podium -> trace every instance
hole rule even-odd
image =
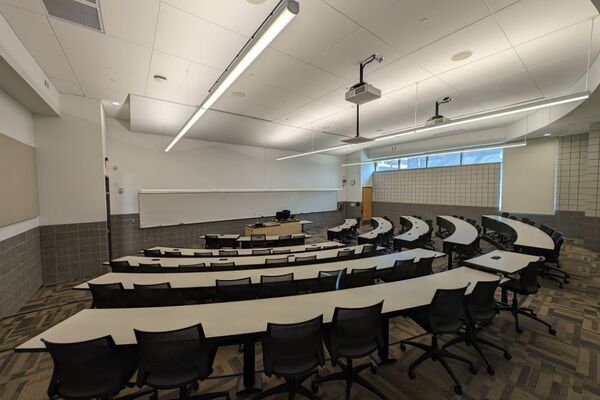
[[[284,221],[279,221],[267,222],[260,226],[256,226],[253,224],[249,224],[245,226],[244,233],[245,236],[249,236],[259,234],[264,234],[268,236],[293,235],[302,233],[302,224],[297,220],[288,220]]]

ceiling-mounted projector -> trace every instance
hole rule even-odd
[[[436,125],[442,123],[448,122],[450,118],[447,118],[440,114],[439,109],[440,104],[445,104],[450,102],[454,99],[448,96],[439,101],[436,101],[435,106],[435,115],[428,119],[425,124],[428,125]]]
[[[355,136],[355,137],[343,140],[341,141],[350,144],[360,144],[373,141],[374,139],[364,137],[360,136],[357,132],[357,136]]]
[[[381,97],[381,90],[365,82],[354,85],[345,93],[345,100],[351,102],[355,104],[363,104]]]

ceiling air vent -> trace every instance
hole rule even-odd
[[[102,22],[99,5],[97,0],[43,0],[48,15],[82,26],[101,32],[103,32]]]

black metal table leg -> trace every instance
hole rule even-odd
[[[243,376],[237,379],[237,394],[240,395],[251,393],[256,393],[262,391],[262,380],[261,374],[255,372],[255,342],[253,338],[244,339],[243,360]]]
[[[377,365],[383,365],[391,363],[396,362],[395,358],[389,354],[389,318],[384,316],[383,316],[381,321],[382,327],[384,346],[379,350],[370,355],[371,357]]]

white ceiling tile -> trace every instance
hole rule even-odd
[[[115,101],[123,104],[126,100],[129,94],[129,93],[123,91],[115,90],[114,88],[103,85],[98,83],[94,81],[80,81],[81,86],[84,92],[86,97],[109,101]]]
[[[403,55],[408,54],[488,15],[489,11],[482,0],[458,0],[450,1],[428,0],[407,0],[401,2],[372,20],[366,27],[371,31],[392,45]],[[422,22],[425,18],[427,22]]]
[[[0,0],[0,3],[8,4],[17,7],[40,14],[45,13],[41,5],[41,0]]]
[[[85,94],[82,92],[78,82],[52,78],[50,80],[59,92],[82,96]]]
[[[500,11],[495,16],[511,41],[513,45],[520,44],[524,42],[541,36],[598,14],[598,12],[590,0],[521,0],[521,1]]]
[[[384,96],[388,93],[403,87],[405,87],[428,78],[433,75],[407,58],[404,58],[388,64],[371,73],[367,72],[364,80],[381,90]]]
[[[177,132],[195,111],[195,107],[186,105],[139,96],[132,95],[129,99],[130,101],[130,127],[132,131],[158,134],[175,135]],[[170,142],[171,138],[165,138],[165,148]]]
[[[159,0],[130,0],[126,1],[118,0],[101,0],[101,10],[105,34],[143,45],[147,47],[152,47],[157,19],[159,6]]]
[[[510,44],[496,23],[493,17],[487,17],[414,53],[410,55],[410,59],[435,74],[438,74],[499,52],[508,48],[510,48]],[[464,51],[470,51],[473,53],[471,57],[462,61],[455,61],[451,59],[454,55]]]
[[[350,137],[355,134],[355,127],[356,115],[354,109],[346,109],[348,110],[341,111],[326,117],[314,121],[306,125],[305,127],[324,132],[328,132],[340,134]]]
[[[366,24],[376,16],[387,10],[392,6],[397,3],[397,0],[371,0],[367,1],[361,0],[323,0],[337,10],[358,23],[364,26]]]
[[[540,87],[545,97],[554,97],[567,94],[578,79],[585,75],[587,68],[587,53],[580,53],[572,56],[568,57],[538,66],[530,70],[530,72],[537,83]]]
[[[326,52],[359,28],[358,25],[326,4],[319,0],[301,1],[299,14],[280,34],[270,46],[307,62],[311,62]]]
[[[149,66],[151,50],[142,46],[105,35],[101,33],[51,18],[51,23],[64,50],[68,59],[72,64],[76,62],[85,63],[137,74],[145,77]]]
[[[345,107],[343,108],[329,103],[321,99],[318,99],[298,108],[278,119],[277,122],[288,125],[297,126],[304,126],[315,120],[323,118],[343,110],[350,107]]]
[[[351,85],[352,84],[347,84],[319,98],[318,100],[325,102],[333,106],[339,107],[341,109],[351,108],[355,105],[345,100],[345,94]]]
[[[226,29],[182,11],[166,4],[162,3],[160,9],[154,49],[173,55],[200,63],[208,66],[225,69],[241,49],[247,40],[244,36],[232,32]]]
[[[51,54],[63,54],[58,42],[47,19],[44,15],[34,13],[23,9],[0,3],[0,10],[24,45],[30,50]]]
[[[587,54],[589,47],[591,27],[591,21],[584,21],[582,22],[549,34],[517,46],[516,50],[519,55],[527,67],[531,69],[552,62],[578,54]],[[593,48],[593,58],[597,54],[600,41],[600,26],[595,29],[596,39]]]
[[[460,91],[477,86],[486,81],[495,80],[526,71],[521,61],[512,48],[482,59],[459,67],[441,74],[437,76],[452,87]]]
[[[364,29],[360,29],[349,36],[343,41],[312,63],[336,75],[358,82],[359,76],[359,63],[374,53],[386,57],[382,63],[373,62],[366,67],[365,73],[369,74],[399,58],[399,54],[395,50],[372,34]]]
[[[208,90],[220,75],[221,71],[217,69],[194,63],[177,57],[154,51],[147,83],[146,96],[154,98],[186,104],[197,105],[207,96]],[[167,82],[158,82],[154,79],[154,75],[160,75],[167,78]]]
[[[66,58],[62,52],[55,55],[43,52],[31,51],[32,56],[48,77],[63,80],[72,81],[76,81],[76,78]]]
[[[164,2],[203,19],[211,22],[248,37],[252,35],[275,7],[279,0],[269,0],[258,3],[252,3],[247,1],[233,0],[164,0]],[[301,11],[304,4],[303,1],[301,5]]]
[[[137,72],[132,72],[88,63],[78,58],[72,60],[71,64],[79,81],[83,84],[83,82],[88,82],[88,88],[90,82],[95,86],[100,86],[107,89],[129,94],[130,93],[142,95],[144,93],[146,82],[146,77]]]
[[[522,0],[484,0],[493,12],[496,12],[504,8],[514,4]]]

